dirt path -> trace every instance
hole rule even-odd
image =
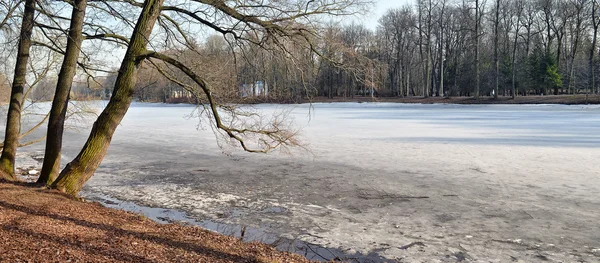
[[[0,182],[0,258],[0,262],[270,262],[310,262],[300,256],[276,251],[274,248],[258,243],[242,243],[236,238],[219,235],[199,228],[172,224],[162,225],[135,214],[104,207],[96,203],[86,203],[74,200],[52,191]]]

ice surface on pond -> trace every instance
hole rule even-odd
[[[376,253],[389,258],[403,258],[407,261],[443,262],[449,257],[479,259],[506,263],[514,257],[525,262],[539,261],[530,251],[534,249],[547,258],[567,262],[583,259],[590,262],[590,247],[599,247],[600,175],[600,107],[581,105],[431,105],[380,103],[322,103],[310,105],[257,105],[253,107],[269,115],[281,111],[289,111],[297,126],[302,128],[301,140],[309,144],[309,151],[295,149],[291,155],[274,152],[266,155],[244,153],[237,149],[218,148],[211,128],[198,130],[198,119],[193,117],[194,106],[134,103],[115,134],[107,157],[84,191],[151,206],[181,210],[200,219],[209,218],[228,223],[254,226],[269,229],[285,237],[363,253]],[[68,161],[75,156],[87,137],[88,130],[67,131],[63,161]],[[27,148],[32,151],[41,150],[39,145]],[[506,240],[520,240],[519,244]]]

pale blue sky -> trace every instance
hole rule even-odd
[[[367,27],[374,30],[377,26],[379,18],[390,8],[397,8],[403,6],[407,3],[413,4],[415,0],[375,0],[377,3],[372,10],[370,14],[368,14],[362,19],[356,22],[363,22]]]

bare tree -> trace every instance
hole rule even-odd
[[[87,0],[74,0],[67,43],[65,51],[64,58],[58,77],[56,89],[53,99],[52,106],[50,111],[45,151],[44,160],[40,176],[37,182],[41,184],[51,184],[55,179],[59,172],[64,127],[71,88],[77,66],[77,62],[80,52],[82,43],[84,38],[82,32],[84,23],[85,11],[87,4]]]
[[[439,96],[445,97],[444,84],[444,73],[445,67],[444,69],[445,59],[445,49],[444,34],[446,27],[445,22],[446,24],[446,20],[445,13],[447,4],[447,0],[440,0],[440,5],[441,3],[440,9],[439,20],[439,47],[440,69],[439,92]]]
[[[480,79],[481,75],[480,68],[481,68],[480,61],[480,42],[481,34],[480,36],[481,28],[480,30],[481,24],[481,20],[482,14],[484,10],[485,3],[481,3],[481,0],[475,0],[475,21],[474,32],[473,37],[474,35],[475,63],[475,75],[476,81],[475,85],[474,98],[478,101],[480,94]]]
[[[591,13],[591,23],[593,30],[592,37],[592,41],[590,47],[589,55],[588,59],[589,67],[589,77],[590,81],[589,82],[591,90],[596,94],[600,93],[598,87],[596,86],[595,73],[596,72],[594,64],[594,57],[597,44],[597,40],[598,28],[600,25],[600,19],[598,16],[598,0],[591,0],[591,6],[592,4]]]
[[[21,113],[23,108],[24,88],[26,82],[27,66],[29,58],[29,51],[31,44],[31,38],[33,29],[35,9],[35,0],[26,0],[22,21],[21,30],[19,39],[18,50],[13,83],[12,81],[11,100],[9,106],[5,136],[2,151],[0,158],[0,177],[11,180],[15,180],[15,161],[20,133],[21,121]]]
[[[498,98],[499,88],[499,79],[500,75],[499,68],[500,67],[499,62],[499,35],[500,13],[500,1],[502,0],[497,0],[495,1],[495,5],[494,28],[494,63],[495,71],[494,76],[495,74],[494,94],[493,95],[496,100]]]
[[[419,18],[418,22],[419,34],[419,47],[421,60],[423,61],[423,89],[422,93],[423,97],[428,97],[431,89],[431,73],[432,69],[431,56],[431,43],[432,41],[431,37],[432,25],[432,14],[433,4],[432,0],[420,0],[417,2]]]
[[[587,6],[587,0],[571,0],[569,6],[572,11],[573,17],[569,20],[572,20],[570,24],[571,41],[571,50],[568,63],[569,65],[569,80],[568,84],[569,86],[568,90],[575,90],[575,78],[574,73],[575,63],[575,59],[577,55],[578,46],[580,45],[580,38],[582,30],[584,30],[584,10]]]
[[[514,0],[512,8],[514,11],[514,17],[511,17],[512,20],[516,19],[515,24],[515,28],[513,41],[511,61],[512,89],[512,100],[517,96],[516,73],[517,68],[516,63],[516,54],[521,25],[521,19],[524,7],[524,0]]]

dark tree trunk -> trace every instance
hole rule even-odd
[[[577,53],[577,48],[579,44],[580,28],[581,28],[582,20],[580,17],[580,10],[578,10],[576,29],[575,36],[575,40],[573,41],[572,48],[572,52],[570,60],[571,60],[569,66],[569,90],[577,90],[576,86],[574,84],[575,80],[574,73],[574,64]],[[557,95],[559,94],[554,94]]]
[[[512,99],[515,99],[517,95],[516,74],[516,64],[515,66],[516,58],[516,53],[518,42],[518,34],[520,26],[519,27],[520,23],[521,14],[520,9],[517,14],[517,19],[515,33],[515,37],[514,37],[511,62],[512,68]]]
[[[557,67],[560,71],[560,59],[562,47],[562,42],[563,34],[565,33],[560,33],[557,30],[557,45],[556,64]],[[554,87],[553,95],[557,95],[559,94],[558,87]],[[571,94],[571,87],[569,83],[568,89],[568,93]],[[547,93],[547,91],[544,92]]]
[[[79,57],[81,46],[83,40],[82,31],[87,3],[87,0],[75,0],[73,7],[67,44],[64,59],[58,76],[57,85],[50,113],[48,127],[44,159],[40,176],[37,182],[41,184],[50,184],[55,180],[59,173],[64,125],[68,104],[71,87],[76,70],[78,57]]]
[[[498,30],[499,24],[499,16],[500,0],[496,0],[495,20],[494,23],[494,53],[495,75],[494,96],[495,100],[496,99],[498,98],[499,88],[499,56],[498,52],[499,38],[499,34]]]
[[[479,0],[475,0],[475,30],[474,34],[475,40],[475,68],[476,74],[475,93],[474,97],[477,101],[479,99],[480,83],[480,69],[479,62],[480,58],[479,49],[480,36],[479,35],[480,12]]]
[[[113,94],[109,102],[94,124],[89,137],[83,148],[76,158],[68,164],[53,184],[52,187],[71,195],[76,195],[93,174],[100,164],[107,151],[113,135],[117,127],[125,115],[131,103],[133,97],[136,79],[137,70],[141,61],[139,57],[146,52],[146,48],[150,34],[159,14],[164,0],[146,0],[131,37],[130,43],[120,68],[114,88]]]
[[[35,0],[25,0],[25,9],[23,15],[16,63],[9,107],[8,111],[6,129],[2,153],[0,157],[0,177],[11,180],[15,179],[15,163],[16,155],[20,133],[22,105],[24,101],[24,86],[26,82],[27,66],[29,58],[29,51],[31,44],[31,37],[34,23],[35,5]]]
[[[596,16],[597,10],[597,5],[596,1],[592,1],[592,20],[593,32],[592,43],[590,48],[589,59],[588,58],[589,66],[589,76],[590,80],[589,85],[591,85],[592,92],[596,93],[597,95],[598,91],[596,88],[595,79],[594,59],[594,55],[596,47],[598,28],[599,27],[598,20]]]

